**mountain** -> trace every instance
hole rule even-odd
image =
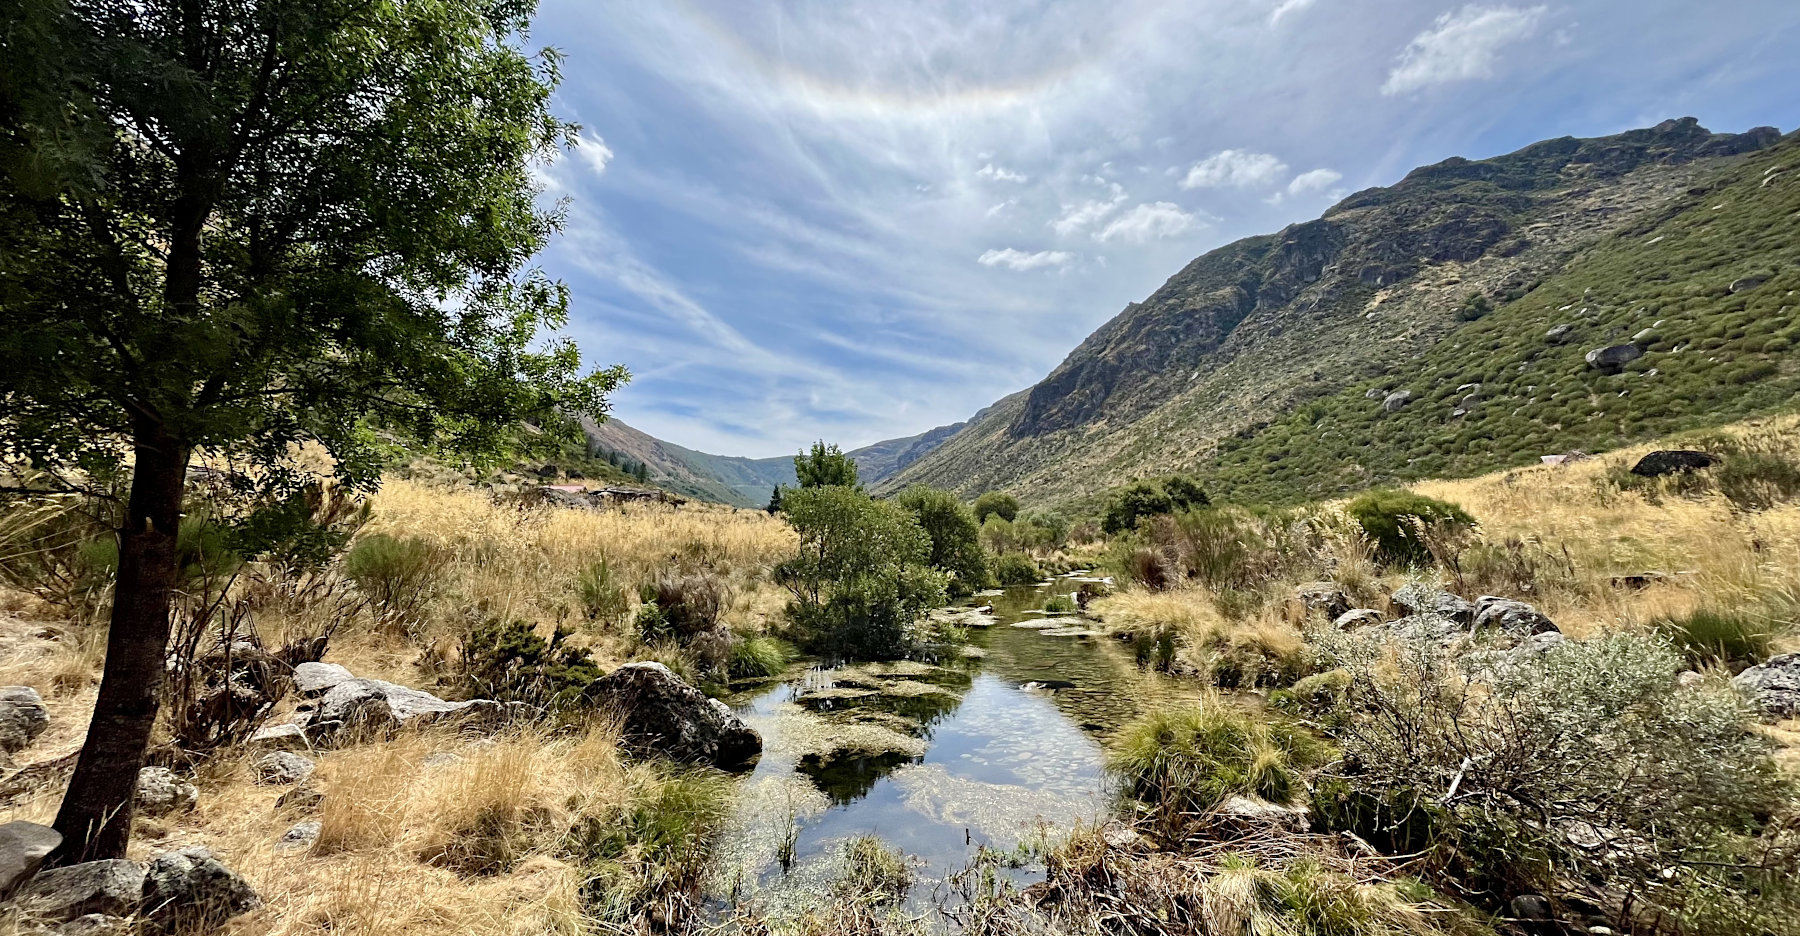
[[[1040,383],[1000,401],[877,485],[878,492],[922,482],[964,493],[1003,488],[1037,504],[1090,507],[1105,489],[1131,478],[1186,470],[1247,498],[1291,500],[1429,472],[1475,472],[1574,447],[1599,448],[1780,403],[1795,385],[1794,316],[1786,297],[1800,282],[1800,140],[1771,128],[1716,135],[1687,117],[1604,138],[1548,140],[1490,160],[1453,159],[1414,170],[1396,184],[1355,193],[1312,221],[1222,246],[1192,261],[1141,303],[1133,303],[1091,335]],[[1646,353],[1616,374],[1587,366],[1586,351],[1629,341]],[[1735,291],[1732,284],[1759,278],[1756,289]],[[1412,402],[1385,403],[1404,389]]]
[[[699,452],[655,438],[614,418],[598,424],[588,421],[584,426],[590,450],[602,454],[613,453],[647,465],[649,482],[686,496],[744,507],[766,506],[774,486],[796,484],[792,455],[756,459]],[[959,422],[908,437],[878,442],[848,453],[857,464],[860,478],[868,485],[878,484],[922,457],[967,425]]]

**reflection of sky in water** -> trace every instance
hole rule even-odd
[[[764,736],[765,753],[751,775],[743,780],[731,823],[719,844],[713,891],[720,898],[735,892],[753,898],[767,911],[782,913],[828,891],[844,840],[871,833],[918,860],[919,895],[966,864],[981,844],[1008,851],[1047,825],[1055,833],[1080,818],[1098,816],[1105,804],[1102,750],[1096,737],[1147,707],[1193,696],[1193,690],[1137,669],[1126,650],[1109,640],[1051,636],[999,625],[971,636],[987,653],[980,673],[955,707],[931,728],[924,757],[877,778],[863,797],[836,806],[796,769],[801,755],[818,747],[821,734],[846,731],[796,706],[791,686],[774,687],[738,710]],[[1041,603],[1044,593],[1025,590],[994,601],[1002,623]],[[799,824],[794,869],[784,876],[776,859],[789,822]],[[1074,681],[1077,688],[1054,693],[1019,690],[1021,682],[1047,679]]]

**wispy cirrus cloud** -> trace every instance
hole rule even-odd
[[[989,162],[976,172],[978,178],[996,181],[1019,183],[1023,184],[1029,182],[1029,177],[1022,173],[1016,172]]]
[[[1075,254],[1064,251],[1047,250],[1032,252],[1025,252],[1012,248],[988,249],[976,259],[983,266],[998,266],[1017,271],[1026,271],[1049,267],[1059,267],[1067,264],[1075,259]]]

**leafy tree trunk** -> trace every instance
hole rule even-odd
[[[135,465],[125,525],[119,532],[119,561],[102,682],[82,752],[53,826],[65,837],[54,861],[63,864],[124,856],[130,835],[135,787],[156,718],[170,624],[171,596],[178,573],[177,540],[189,450],[156,421],[144,418],[135,426]]]

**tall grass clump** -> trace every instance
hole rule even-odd
[[[1758,663],[1770,654],[1773,640],[1771,622],[1747,611],[1701,607],[1683,616],[1661,619],[1655,622],[1654,629],[1671,640],[1678,649],[1694,664],[1715,663]]]
[[[785,642],[775,637],[756,636],[741,639],[733,644],[728,667],[730,677],[741,679],[771,679],[784,672],[793,659],[792,650]]]
[[[587,620],[603,624],[614,624],[623,619],[630,606],[627,590],[613,566],[604,558],[582,569],[576,579],[575,590],[583,614]]]
[[[344,557],[342,571],[370,599],[386,621],[405,624],[413,621],[435,594],[440,581],[441,558],[431,544],[418,538],[376,533],[359,538]]]

